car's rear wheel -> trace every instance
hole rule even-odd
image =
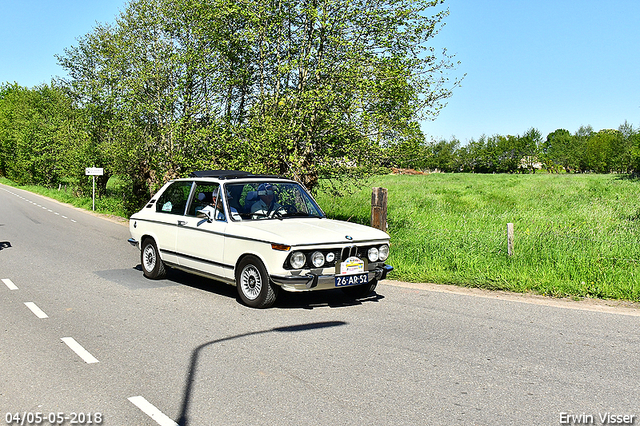
[[[166,277],[166,269],[163,262],[160,257],[155,241],[151,238],[147,238],[142,242],[141,253],[141,264],[144,276],[153,279],[160,279]]]
[[[279,287],[271,282],[264,266],[260,260],[253,256],[246,256],[238,265],[236,272],[236,284],[239,296],[243,303],[251,307],[258,308],[266,308],[272,306],[275,302]]]
[[[377,286],[377,279],[375,279],[366,284],[355,286],[342,288],[342,291],[348,296],[355,299],[363,298],[370,295],[374,291]]]

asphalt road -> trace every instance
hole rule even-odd
[[[621,312],[599,312],[430,290],[426,287],[380,284],[375,295],[354,304],[337,292],[283,295],[272,310],[253,310],[238,303],[234,287],[174,271],[163,281],[146,280],[140,271],[138,250],[127,244],[128,227],[26,192],[0,185],[0,425],[27,414],[26,424],[35,424],[37,412],[49,424],[49,413],[61,413],[65,424],[85,424],[100,419],[106,425],[500,425],[606,424],[601,415],[629,416],[639,425],[640,405],[638,400],[640,331],[639,317]]]

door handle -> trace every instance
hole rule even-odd
[[[182,220],[178,220],[177,224],[179,225],[177,226],[184,226],[188,223],[187,222]]]

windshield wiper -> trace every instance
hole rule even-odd
[[[285,217],[300,217],[317,218],[321,218],[321,216],[313,215],[308,213],[302,212],[290,212],[292,213],[288,213]]]

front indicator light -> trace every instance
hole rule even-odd
[[[271,245],[272,249],[282,251],[288,251],[292,248],[290,246],[281,244],[274,244],[272,243]]]

